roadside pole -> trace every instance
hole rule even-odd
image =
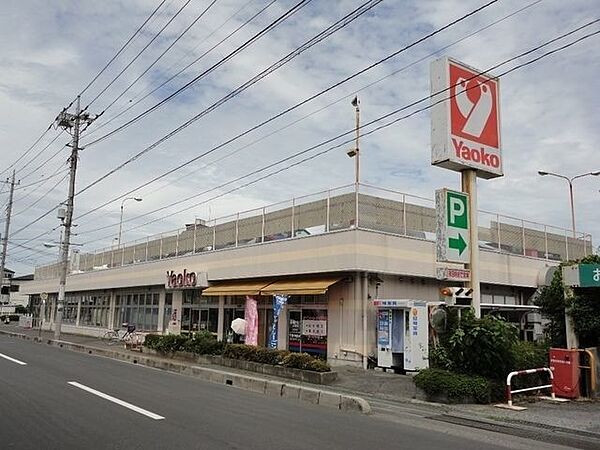
[[[13,170],[12,179],[9,183],[8,179],[5,183],[10,184],[10,191],[8,204],[6,212],[6,216],[5,227],[4,233],[2,241],[2,249],[0,265],[0,287],[4,287],[5,275],[5,265],[7,253],[8,243],[8,239],[10,228],[11,217],[12,211],[13,199],[15,184],[15,170]],[[0,297],[3,302],[8,302],[8,298],[5,298],[5,294],[0,294]],[[10,292],[7,297],[10,298]]]
[[[80,130],[80,126],[82,119],[86,124],[90,124],[94,119],[90,118],[89,114],[81,111],[80,104],[80,97],[78,96],[76,102],[76,111],[74,115],[68,113],[64,110],[58,117],[58,126],[65,128],[73,128],[72,149],[70,159],[70,177],[66,213],[63,223],[65,229],[61,246],[60,275],[56,314],[55,319],[54,340],[59,340],[60,338],[65,297],[65,291],[66,279],[68,268],[68,261],[74,202],[76,173],[78,158]]]
[[[462,191],[469,194],[469,216],[470,250],[470,263],[465,265],[466,269],[470,270],[470,280],[465,282],[465,287],[472,289],[472,306],[475,312],[477,318],[481,318],[480,295],[479,255],[478,235],[477,192],[477,171],[474,169],[466,169],[461,172]]]

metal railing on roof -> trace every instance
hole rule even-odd
[[[397,191],[360,183],[358,196],[352,184],[229,215],[204,222],[198,221],[183,228],[123,244],[118,248],[113,247],[80,254],[71,260],[71,273],[94,271],[171,258],[260,244],[278,240],[300,238],[355,228],[426,240],[435,241],[435,207],[434,200]],[[479,248],[484,250],[558,261],[581,258],[592,253],[591,234],[579,233],[573,238],[570,230],[485,211],[479,211]],[[35,268],[35,279],[58,278],[58,263]]]

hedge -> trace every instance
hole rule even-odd
[[[471,376],[452,372],[440,369],[423,369],[414,378],[415,385],[422,389],[429,397],[440,396],[446,396],[449,402],[460,402],[473,400],[478,403],[486,404],[498,397],[498,389],[500,386],[481,376]]]
[[[191,336],[181,335],[165,335],[147,334],[143,346],[164,353],[173,353],[179,351],[184,351],[200,355],[221,355],[226,358],[250,361],[265,364],[274,365],[317,372],[331,372],[329,365],[324,361],[305,353],[294,353],[284,350],[270,349],[241,344],[227,344],[216,340],[212,333],[202,332]]]

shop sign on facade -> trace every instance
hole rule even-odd
[[[447,267],[436,267],[436,277],[438,280],[455,281],[469,281],[471,273],[470,270],[466,269]]]
[[[432,104],[431,119],[432,164],[456,171],[467,169],[477,169],[477,176],[488,179],[503,176],[500,129],[499,80],[447,57],[431,62],[431,100]]]
[[[187,269],[183,269],[183,271],[179,272],[172,270],[166,272],[165,289],[190,289],[200,287],[208,287],[207,276],[206,272],[200,272],[188,271]]]
[[[563,281],[565,285],[575,287],[600,287],[600,264],[580,264],[576,265],[568,266],[563,267]]]

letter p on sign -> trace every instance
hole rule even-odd
[[[468,199],[466,195],[462,195],[454,192],[447,192],[447,215],[448,221],[447,225],[451,227],[464,229],[468,229],[468,222],[467,205]]]

